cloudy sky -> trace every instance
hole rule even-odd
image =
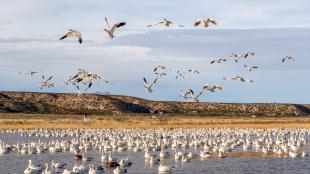
[[[215,93],[206,93],[201,97],[202,101],[221,102],[269,102],[310,103],[309,79],[310,69],[310,2],[306,0],[284,1],[269,0],[245,1],[238,0],[232,1],[228,0],[214,1],[209,0],[201,1],[191,0],[166,1],[154,0],[145,1],[139,0],[125,1],[121,0],[113,1],[92,0],[86,1],[74,0],[29,0],[25,1],[13,0],[2,0],[0,10],[0,91],[39,91],[40,76],[31,78],[17,74],[28,70],[37,70],[46,76],[54,75],[57,88],[41,90],[45,92],[77,92],[73,86],[64,86],[63,80],[74,74],[77,68],[82,68],[101,74],[104,78],[113,82],[112,86],[96,84],[89,92],[99,91],[122,95],[129,95],[158,100],[182,100],[179,96],[180,90],[190,88],[198,92],[204,83],[223,85],[223,91]],[[159,79],[153,94],[147,94],[143,88],[143,77],[152,80],[156,77],[151,70],[158,64],[167,65],[171,70],[166,77]],[[234,51],[241,54],[252,50],[257,51],[257,56],[242,60],[238,65],[230,59],[227,63],[215,65],[208,63],[214,58],[227,58],[230,53]],[[112,22],[126,21],[127,25],[116,33],[117,37],[111,41],[104,32],[105,25],[104,20],[105,15]],[[218,21],[219,26],[212,26],[207,30],[200,28],[192,28],[193,22],[198,17],[212,17]],[[172,27],[167,29],[160,26],[149,28],[144,27],[163,18],[164,16],[178,24],[184,24],[185,28]],[[80,46],[74,38],[61,41],[57,40],[70,28],[78,30],[82,33],[84,43]],[[185,80],[174,80],[175,69],[186,71],[190,68],[200,69],[200,75],[185,74]],[[223,81],[222,77],[229,77],[239,75],[255,80],[255,83],[243,83],[235,81]],[[250,73],[244,70],[243,64],[260,66],[258,70]],[[296,61],[281,63],[283,55],[292,55]]]

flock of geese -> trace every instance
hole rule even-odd
[[[76,86],[78,93],[82,93],[85,92],[92,87],[95,81],[103,80],[99,74],[90,72],[84,69],[78,69],[78,72],[63,82],[67,85],[71,85]],[[181,90],[180,98],[181,97],[186,100],[191,99],[196,102],[199,102],[199,98],[205,91],[214,92],[224,89],[218,84],[204,84],[200,90],[196,93],[193,89]],[[157,77],[153,80],[147,80],[144,76],[143,80],[145,89],[148,93],[152,93],[156,84],[157,84],[160,78],[166,76],[171,69],[164,65],[158,65],[154,68],[154,72]],[[256,56],[256,51],[249,51],[241,55],[240,53],[233,52],[226,58],[213,59],[209,64],[219,64],[224,63],[231,59],[237,63],[239,63],[242,58],[246,59],[250,57]],[[120,22],[110,25],[108,20],[106,17],[105,20],[107,26],[104,30],[107,34],[110,39],[115,38],[115,32],[117,29],[126,25],[126,22]],[[212,18],[202,19],[204,18],[199,18],[194,21],[193,27],[194,26],[196,27],[200,25],[207,29],[211,25],[218,25],[218,22]],[[60,41],[69,37],[76,37],[81,45],[83,43],[82,34],[76,30],[71,29],[60,38]],[[56,85],[52,80],[53,76],[46,78],[42,74],[42,80],[40,86],[40,90],[46,87],[49,88],[55,87]],[[192,68],[186,71],[176,70],[175,79],[184,79],[186,73],[196,74],[199,75],[199,70]],[[162,25],[165,27],[169,27],[176,23],[166,18],[162,20],[153,24],[148,25],[145,27],[153,27],[158,25]],[[241,76],[237,75],[232,77],[225,77],[221,79],[226,80],[234,80],[242,82],[253,82],[255,81]],[[243,68],[249,72],[252,72],[260,67],[256,66],[251,66],[244,64]],[[38,71],[30,71],[23,73],[18,73],[26,75],[33,76],[39,73]],[[282,58],[282,63],[289,60],[294,60],[293,56],[287,55]],[[108,80],[104,80],[100,82],[102,82],[105,84],[112,84],[112,82]],[[84,90],[80,89],[81,85],[85,86]],[[178,24],[179,27],[184,27],[186,26]]]
[[[137,156],[143,156],[144,160],[144,164],[158,170],[159,173],[170,173],[174,170],[177,170],[177,166],[169,166],[165,163],[169,160],[175,161],[175,164],[194,162],[198,160],[206,160],[214,158],[219,158],[232,157],[236,154],[241,154],[245,155],[255,153],[260,156],[276,156],[280,158],[288,157],[295,158],[307,158],[310,153],[304,150],[304,146],[309,146],[308,141],[310,133],[308,129],[282,129],[278,128],[266,129],[240,129],[230,128],[220,129],[203,128],[199,129],[61,129],[55,130],[47,129],[19,130],[0,130],[0,134],[13,135],[20,137],[32,137],[34,141],[20,142],[21,141],[11,144],[7,144],[0,139],[0,155],[5,155],[9,154],[18,155],[42,155],[47,153],[56,155],[62,153],[66,156],[66,160],[71,159],[72,163],[68,164],[61,161],[56,161],[52,160],[43,164],[36,164],[30,159],[23,173],[28,174],[40,173],[45,174],[61,173],[66,174],[81,174],[85,173],[94,174],[99,174],[105,171],[113,171],[114,174],[125,173],[134,165],[143,165],[143,161],[127,154],[133,154]],[[94,158],[100,159],[102,163],[98,164],[93,163]],[[94,152],[95,158],[88,157],[89,152]],[[75,161],[81,161],[75,165]],[[66,166],[74,166],[70,169]]]
[[[223,90],[223,88],[218,84],[211,84],[205,83],[207,84],[202,85],[202,89],[196,94],[193,89],[181,90],[181,92],[180,97],[181,97],[186,100],[191,99],[196,102],[199,102],[199,98],[205,91],[214,92],[218,91],[219,90]],[[143,78],[144,82],[144,87],[147,92],[151,93],[153,92],[153,88],[158,80],[158,78],[160,78],[167,75],[170,70],[171,72],[171,69],[164,65],[156,65],[153,71],[157,76],[151,83],[147,81],[145,77]],[[240,54],[233,52],[227,57],[229,58],[220,58],[211,60],[210,64],[220,64],[226,62],[231,58],[238,64],[241,59],[242,58],[246,59],[248,58],[256,55],[256,52],[252,51],[249,51],[244,54]],[[182,71],[178,69],[176,71],[175,78],[176,80],[185,78],[185,74],[188,73],[199,75],[200,74],[199,70],[192,68],[187,71]],[[236,76],[230,77],[225,77],[221,79],[226,80],[234,80],[242,82],[254,82],[254,80],[248,79],[244,77],[237,75]],[[254,70],[260,68],[257,66],[252,66],[246,65],[244,64],[243,66],[246,71],[251,72]],[[283,63],[287,60],[295,60],[290,56],[285,56],[282,60]]]

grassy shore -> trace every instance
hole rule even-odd
[[[201,128],[205,127],[216,128],[273,128],[277,127],[290,128],[310,128],[310,117],[286,117],[282,118],[274,117],[263,117],[259,118],[243,117],[204,117],[182,116],[157,116],[153,117],[144,115],[124,115],[110,116],[90,115],[90,123],[83,123],[83,116],[79,115],[57,115],[53,116],[54,120],[50,115],[40,114],[0,114],[0,129],[17,129],[22,128],[22,129],[45,128],[178,128],[176,127],[185,128]]]

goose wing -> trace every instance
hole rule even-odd
[[[50,76],[47,80],[48,81],[52,79],[53,77],[54,76]]]
[[[110,26],[108,21],[106,17],[105,16],[105,20],[108,27],[110,30]]]
[[[202,93],[205,91],[203,90],[195,97],[197,98],[202,95]]]
[[[211,23],[215,25],[219,25],[218,24],[213,18],[208,18],[207,21],[207,23]]]
[[[194,26],[196,26],[200,25],[203,21],[203,19],[199,18],[195,20],[197,21],[194,22]]]
[[[115,29],[123,26],[126,25],[126,22],[120,22],[115,24],[114,24],[111,30],[112,34],[115,30]]]
[[[151,87],[156,83],[158,78],[156,78],[150,86]]]
[[[147,82],[146,78],[143,78],[145,84],[147,84]]]

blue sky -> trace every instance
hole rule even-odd
[[[54,75],[57,88],[41,90],[45,92],[75,92],[75,88],[63,85],[62,80],[73,74],[77,68],[84,68],[100,74],[105,78],[113,81],[114,86],[95,85],[91,92],[97,91],[110,92],[114,94],[129,95],[158,100],[180,100],[179,93],[181,89],[192,88],[197,91],[205,83],[220,83],[225,90],[215,93],[207,93],[202,97],[202,101],[229,102],[271,102],[310,103],[309,80],[310,68],[310,2],[305,0],[289,1],[262,0],[258,1],[225,0],[221,1],[144,1],[140,0],[130,1],[99,1],[94,0],[86,1],[43,1],[27,0],[29,1],[3,0],[0,10],[0,32],[0,90],[39,91],[40,77],[31,78],[18,75],[19,71],[38,70],[45,75]],[[153,67],[158,64],[164,64],[172,69],[167,77],[160,79],[153,94],[148,94],[144,91],[142,78],[151,79],[155,77],[152,72]],[[226,58],[233,51],[242,53],[253,49],[257,52],[257,56],[243,61],[239,64],[229,61],[225,64],[213,65],[208,64],[212,58]],[[113,22],[125,21],[129,24],[115,34],[119,37],[111,41],[103,31],[105,15]],[[206,30],[192,27],[193,21],[198,17],[211,17],[217,20],[219,25]],[[181,29],[174,27],[167,29],[159,26],[154,28],[144,27],[159,20],[164,17],[173,20],[177,23],[189,26]],[[68,28],[72,28],[82,32],[83,44],[79,45],[74,38],[63,41],[57,41]],[[190,68],[197,68],[201,72],[199,76],[189,75],[183,80],[174,81],[174,70],[180,69],[185,71]],[[232,81],[222,81],[221,77],[230,77],[236,75],[241,75],[256,81],[250,84]],[[249,73],[242,68],[242,64],[255,65],[260,67],[257,71]],[[295,61],[282,64],[281,59],[286,53],[295,57]]]

